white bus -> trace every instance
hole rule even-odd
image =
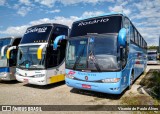
[[[21,82],[38,85],[45,85],[62,81],[64,81],[65,77],[65,58],[66,40],[62,40],[58,43],[58,47],[56,51],[53,48],[53,43],[56,37],[60,35],[64,35],[67,36],[69,31],[69,30],[68,26],[63,25],[59,24],[54,24],[51,23],[47,24],[43,24],[30,27],[27,29],[20,43],[18,51],[17,64],[16,73],[15,75],[17,80]]]
[[[16,80],[15,76],[14,76],[16,69],[17,57],[17,53],[18,49],[17,49],[19,42],[20,44],[21,37],[7,37],[5,38],[0,38],[0,80],[5,80],[9,81],[12,80]]]
[[[159,64],[159,62],[157,58],[158,57],[158,53],[157,50],[149,50],[147,51],[148,55],[148,59],[147,64]]]

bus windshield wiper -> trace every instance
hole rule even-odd
[[[83,54],[85,49],[85,44],[84,46],[80,53],[73,66],[73,70],[75,70],[77,65],[80,61],[81,58]]]
[[[90,51],[89,56],[89,60],[93,62],[98,72],[101,72],[101,70],[96,58],[92,51]]]

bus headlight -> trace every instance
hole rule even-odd
[[[46,75],[44,74],[36,74],[34,77],[36,78],[43,77]]]
[[[15,75],[20,75],[19,72],[16,72]]]
[[[108,78],[101,81],[104,83],[116,83],[121,79],[119,78]]]
[[[72,79],[74,78],[74,76],[69,74],[66,74],[66,77]]]

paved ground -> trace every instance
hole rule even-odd
[[[121,104],[121,98],[125,96],[128,96],[130,92],[131,92],[136,95],[140,93],[137,92],[137,88],[139,87],[138,83],[141,79],[142,75],[140,78],[138,78],[132,87],[132,89],[124,92],[122,95],[112,95],[94,92],[80,90],[74,89],[71,88],[66,86],[64,82],[53,84],[46,86],[38,86],[20,83],[16,81],[8,82],[0,81],[0,105],[117,105]],[[146,70],[147,71],[152,68],[155,69],[159,69],[160,67],[160,65],[150,65],[152,66],[148,66]]]
[[[147,72],[151,69],[160,69],[160,65],[148,65],[145,71],[146,72]]]

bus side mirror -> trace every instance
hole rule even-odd
[[[17,46],[13,46],[9,48],[8,47],[7,54],[7,59],[10,59],[10,54],[11,50],[17,49]]]
[[[66,37],[65,35],[59,35],[61,36],[57,36],[54,41],[53,45],[53,49],[56,50],[57,50],[58,44],[59,41],[67,38]]]
[[[37,59],[41,60],[42,58],[42,53],[43,49],[46,45],[47,44],[43,44],[40,46],[39,47],[37,51]]]
[[[1,50],[1,55],[2,57],[6,54],[4,54],[5,49],[9,46],[7,45],[6,45],[2,47]]]
[[[125,49],[126,45],[126,33],[127,35],[126,30],[127,29],[123,28],[119,31],[118,38],[118,42],[120,47],[124,47]]]

